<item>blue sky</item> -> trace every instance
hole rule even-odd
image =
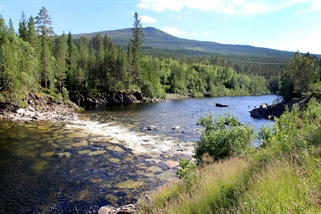
[[[136,11],[141,18],[143,27],[154,27],[181,38],[217,42],[227,44],[238,44],[292,51],[308,52],[321,55],[321,0],[91,0],[0,0],[0,12],[7,23],[11,17],[17,32],[17,28],[23,10],[26,17],[37,16],[42,6],[45,6],[52,20],[54,30],[57,35],[70,32],[74,34],[126,28],[131,28],[133,24],[133,15]]]

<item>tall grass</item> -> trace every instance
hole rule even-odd
[[[151,194],[151,199],[149,204],[145,201],[143,206],[149,206],[151,209],[143,209],[141,213],[211,213],[214,209],[219,213],[225,213],[230,210],[235,210],[237,207],[237,199],[242,192],[245,177],[244,174],[247,174],[250,164],[243,159],[237,158],[233,158],[220,163],[207,166],[203,169],[195,169],[194,174],[200,179],[194,179],[193,187],[187,187],[182,183],[171,184],[166,186],[164,186]]]
[[[247,189],[244,193],[243,197],[239,199],[239,209],[240,213],[320,213],[321,206],[320,201],[321,192],[320,185],[321,178],[319,166],[317,167],[316,162],[308,168],[303,169],[299,166],[295,166],[284,162],[275,162],[267,164],[262,170],[253,175]],[[315,169],[316,166],[318,169],[312,173],[307,173],[306,169]],[[309,161],[313,160],[308,156]]]
[[[284,161],[276,161],[261,163],[257,163],[238,158],[229,159],[221,163],[216,163],[208,166],[201,171],[201,176],[199,170],[194,171],[200,176],[199,180],[194,182],[191,188],[185,188],[183,183],[168,184],[153,192],[150,196],[150,201],[142,201],[142,206],[141,213],[180,213],[184,214],[193,213],[295,213],[320,213],[321,207],[321,171],[319,162],[321,160],[307,156],[304,166],[300,165],[290,164]]]

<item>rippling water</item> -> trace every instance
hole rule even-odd
[[[249,111],[263,103],[273,104],[271,103],[278,98],[274,95],[266,95],[262,96],[249,96],[229,97],[199,98],[179,100],[175,100],[159,103],[149,103],[125,106],[95,107],[87,111],[88,114],[94,114],[97,120],[103,121],[111,116],[116,117],[124,123],[137,125],[132,127],[136,130],[144,130],[149,126],[156,126],[155,132],[178,137],[184,141],[197,141],[199,138],[198,126],[196,124],[201,115],[204,116],[211,111],[214,117],[218,115],[223,115],[229,112],[232,116],[237,116],[241,123],[248,125],[253,126],[257,129],[262,125],[267,125],[269,121],[262,119],[255,119],[250,116]],[[217,103],[228,104],[227,108],[222,108],[214,106]],[[170,129],[176,126],[180,126],[181,128],[180,132]]]
[[[127,202],[136,201],[140,193],[175,178],[175,168],[169,170],[164,163],[168,160],[177,160],[181,156],[192,157],[193,142],[199,139],[199,128],[196,123],[200,116],[210,112],[214,115],[228,113],[237,116],[242,123],[252,125],[259,129],[261,124],[268,124],[268,121],[250,118],[249,112],[254,106],[263,103],[271,103],[277,96],[261,96],[231,97],[191,99],[170,101],[160,103],[138,104],[126,106],[100,107],[89,109],[81,116],[81,120],[61,123],[52,123],[44,122],[38,123],[0,122],[0,213],[78,213],[96,213],[99,207],[107,204],[121,205]],[[215,102],[227,104],[228,108],[215,108]],[[181,126],[177,131],[171,128],[175,126]]]

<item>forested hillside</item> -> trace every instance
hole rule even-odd
[[[95,93],[112,94],[121,91],[142,92],[145,97],[165,97],[167,93],[177,93],[194,96],[201,96],[205,93],[212,96],[243,95],[254,95],[265,94],[278,91],[279,72],[284,68],[284,64],[260,64],[231,61],[218,55],[204,56],[189,56],[185,54],[180,55],[157,51],[153,48],[146,52],[142,49],[147,45],[163,47],[165,43],[172,44],[175,38],[153,28],[142,29],[140,18],[136,12],[134,16],[134,22],[130,38],[127,38],[127,45],[116,45],[113,39],[108,35],[96,34],[89,37],[83,35],[75,39],[70,31],[69,34],[55,35],[51,19],[46,8],[42,7],[39,13],[35,18],[31,16],[27,19],[23,12],[17,32],[10,18],[7,26],[4,17],[0,17],[0,41],[1,47],[0,54],[1,66],[0,70],[1,100],[5,102],[20,102],[26,92],[44,92],[53,96],[55,100],[68,99],[70,93],[78,95]],[[149,34],[160,34],[159,43],[152,41]],[[226,45],[225,53],[230,53]],[[120,31],[120,37],[125,38]],[[186,44],[191,42],[186,39]],[[248,47],[250,52],[253,47]],[[223,50],[225,46],[220,46]]]
[[[286,62],[288,58],[293,56],[294,52],[283,51],[265,48],[246,45],[237,45],[223,44],[212,42],[200,41],[184,39],[173,36],[155,28],[151,27],[147,27],[142,29],[145,35],[143,46],[146,52],[169,52],[197,56],[206,56],[217,55],[231,59],[247,61],[248,62],[252,61],[261,62],[282,63]],[[131,35],[131,29],[130,28],[108,31],[104,31],[93,33],[80,34],[72,35],[78,40],[82,35],[90,38],[97,34],[106,35],[112,38],[115,44],[120,45],[126,45]]]

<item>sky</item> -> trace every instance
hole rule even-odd
[[[60,36],[63,32],[72,34],[97,32],[108,30],[114,30],[133,27],[133,16],[136,11],[140,17],[143,27],[155,27],[176,37],[204,41],[210,41],[225,44],[232,44],[249,45],[288,51],[298,51],[304,53],[321,54],[321,0],[0,0],[0,13],[7,23],[12,19],[16,32],[23,11],[27,19],[31,16],[36,17],[43,6],[47,9],[52,21],[52,26],[56,34]]]

